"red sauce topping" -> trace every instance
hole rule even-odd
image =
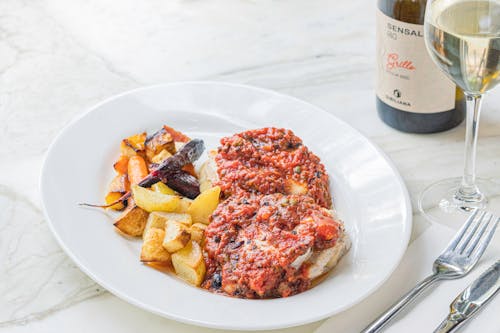
[[[263,128],[234,135],[221,140],[221,145],[215,158],[219,179],[218,184],[222,190],[223,200],[216,209],[205,232],[205,249],[207,272],[203,286],[210,290],[244,298],[286,297],[303,291],[310,287],[307,265],[292,265],[297,258],[311,251],[318,251],[334,246],[338,238],[341,226],[332,217],[327,209],[331,207],[328,178],[324,167],[317,156],[310,152],[290,130],[271,128]]]
[[[294,261],[309,250],[320,250],[334,246],[338,237],[340,225],[331,217],[329,211],[314,203],[313,199],[307,196],[275,194],[269,195],[254,195],[240,191],[219,205],[212,216],[212,220],[205,232],[205,245],[207,272],[203,287],[238,297],[253,298],[286,297],[303,291],[309,288],[311,282],[307,276],[307,267],[302,266],[297,269],[291,265]]]
[[[331,208],[331,197],[329,191],[328,176],[318,157],[311,152],[302,144],[302,140],[293,134],[292,130],[272,128],[265,128],[243,132],[222,139],[215,159],[218,167],[219,183],[225,198],[241,190],[252,193],[270,194],[274,193],[293,194],[306,194],[310,196],[320,205],[326,208]],[[303,193],[298,193],[294,189],[294,184],[304,187]]]

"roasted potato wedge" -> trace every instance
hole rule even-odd
[[[126,209],[115,222],[114,226],[122,232],[130,236],[140,236],[142,235],[147,222],[148,216],[148,212],[139,207],[134,204],[130,204]]]
[[[188,198],[182,197],[180,200],[179,205],[176,211],[176,212],[181,213],[187,213],[187,212],[193,201],[193,200]]]
[[[108,204],[110,204],[117,201],[117,200],[121,198],[123,194],[119,192],[110,192],[106,195],[105,199],[105,203]],[[125,207],[123,203],[124,202],[119,202],[114,205],[110,207],[108,207],[108,209],[117,210],[119,211],[124,209]]]
[[[113,167],[117,173],[122,175],[127,173],[129,156],[121,155],[117,161],[113,164]]]
[[[172,195],[163,194],[158,192],[155,192],[137,185],[133,185],[132,188],[132,196],[137,205],[147,211],[147,212],[160,211],[174,212],[179,208],[180,197]]]
[[[192,202],[190,206],[187,210],[187,213],[191,215],[193,223],[200,223],[209,224],[209,218],[213,212],[216,208],[219,202],[220,191],[221,191],[220,187],[216,186],[207,190],[203,192]]]
[[[117,192],[124,193],[128,191],[130,187],[129,185],[128,178],[126,174],[120,174],[116,176],[115,176],[111,182],[108,187],[108,192]]]
[[[143,151],[145,148],[145,144],[147,136],[147,132],[142,132],[144,133],[137,134],[129,137],[123,140],[125,143],[127,145],[133,149],[137,152],[139,151]]]
[[[148,218],[147,223],[144,230],[143,237],[144,239],[146,232],[147,234],[148,229],[153,228],[160,228],[164,229],[167,221],[169,220],[181,223],[189,227],[191,226],[192,222],[191,216],[188,214],[162,212],[161,212],[154,211],[156,212],[151,212]]]
[[[146,225],[144,229],[143,235],[143,239],[144,239],[149,229],[154,228],[158,228],[165,229],[165,223],[167,219],[163,216],[162,217],[163,212],[151,212],[148,217]]]
[[[191,224],[190,231],[191,235],[191,239],[195,241],[200,244],[202,243],[204,237],[204,233],[207,226],[206,224],[200,223],[196,223],[192,225]]]
[[[165,236],[163,242],[163,246],[168,252],[172,253],[177,251],[181,249],[186,246],[190,239],[189,227],[181,223],[174,221],[167,220],[165,226]]]
[[[146,133],[141,133],[129,137],[123,140],[122,141],[120,147],[121,155],[128,157],[134,156],[135,155],[140,152],[143,152],[145,149]]]
[[[173,266],[177,275],[186,281],[196,286],[200,285],[204,278],[206,270],[205,264],[202,253],[202,250],[199,244],[194,241],[192,241],[187,244],[187,246],[173,254],[171,257]]]
[[[172,155],[168,150],[164,149],[157,154],[150,158],[150,161],[153,163],[159,164],[166,159],[172,156]]]
[[[177,193],[172,189],[165,184],[161,182],[159,182],[151,186],[151,189],[155,191],[163,194],[172,195],[176,195]]]
[[[162,244],[165,236],[165,230],[162,228],[150,228],[145,231],[144,240],[141,251],[140,259],[142,262],[167,263],[170,261],[170,253],[164,248]]]

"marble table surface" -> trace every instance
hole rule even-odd
[[[159,83],[186,80],[215,80],[242,83],[268,88],[298,97],[317,105],[352,125],[380,146],[394,161],[409,188],[414,208],[418,194],[426,185],[445,177],[461,174],[464,124],[448,132],[431,135],[413,135],[398,132],[384,125],[377,117],[374,104],[374,0],[335,1],[275,0],[114,0],[1,0],[0,8],[0,332],[112,331],[135,332],[145,328],[150,332],[191,332],[203,330],[157,317],[121,301],[95,283],[77,268],[56,243],[41,213],[38,185],[39,172],[47,147],[57,134],[71,119],[106,97],[133,88]],[[478,150],[478,173],[484,177],[500,177],[500,91],[489,94],[485,100]],[[415,209],[413,238],[430,224]],[[312,332],[319,322],[305,326],[286,330],[286,332]]]

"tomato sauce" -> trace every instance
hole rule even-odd
[[[285,195],[281,194],[257,195],[241,191],[219,205],[212,216],[212,220],[205,232],[205,248],[207,267],[207,272],[203,286],[210,290],[244,298],[261,298],[284,297],[299,293],[309,288],[311,283],[307,276],[307,265],[294,268],[292,264],[300,256],[311,250],[316,251],[334,246],[340,231],[340,225],[332,217],[329,211],[316,204],[312,198],[302,195]]]
[[[327,209],[332,205],[327,174],[318,157],[308,150],[291,130],[272,128],[264,128],[245,132],[223,138],[215,158],[219,180],[216,185],[221,186],[223,199],[213,214],[205,233],[205,257],[207,272],[203,287],[212,291],[243,298],[266,298],[291,296],[307,289],[312,285],[308,275],[308,265],[294,265],[295,261],[311,251],[319,251],[334,246],[339,236],[341,225],[335,221]],[[290,190],[290,184],[298,184],[301,195],[293,194],[298,190]]]
[[[328,176],[319,158],[304,146],[301,139],[293,134],[292,130],[272,128],[264,128],[248,131],[223,138],[215,158],[218,168],[219,181],[216,185],[220,186],[225,198],[241,190],[252,193],[270,194],[274,193],[297,194],[289,191],[288,185],[292,183],[301,184],[307,190],[303,193],[310,196],[320,205],[326,208],[330,208],[332,204],[329,188]]]

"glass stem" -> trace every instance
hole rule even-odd
[[[478,134],[478,129],[481,107],[482,95],[477,95],[465,93],[466,99],[466,126],[465,149],[465,158],[464,173],[461,186],[455,195],[455,199],[465,203],[474,203],[481,202],[484,198],[477,186],[475,180],[476,176],[475,171],[476,153]]]

